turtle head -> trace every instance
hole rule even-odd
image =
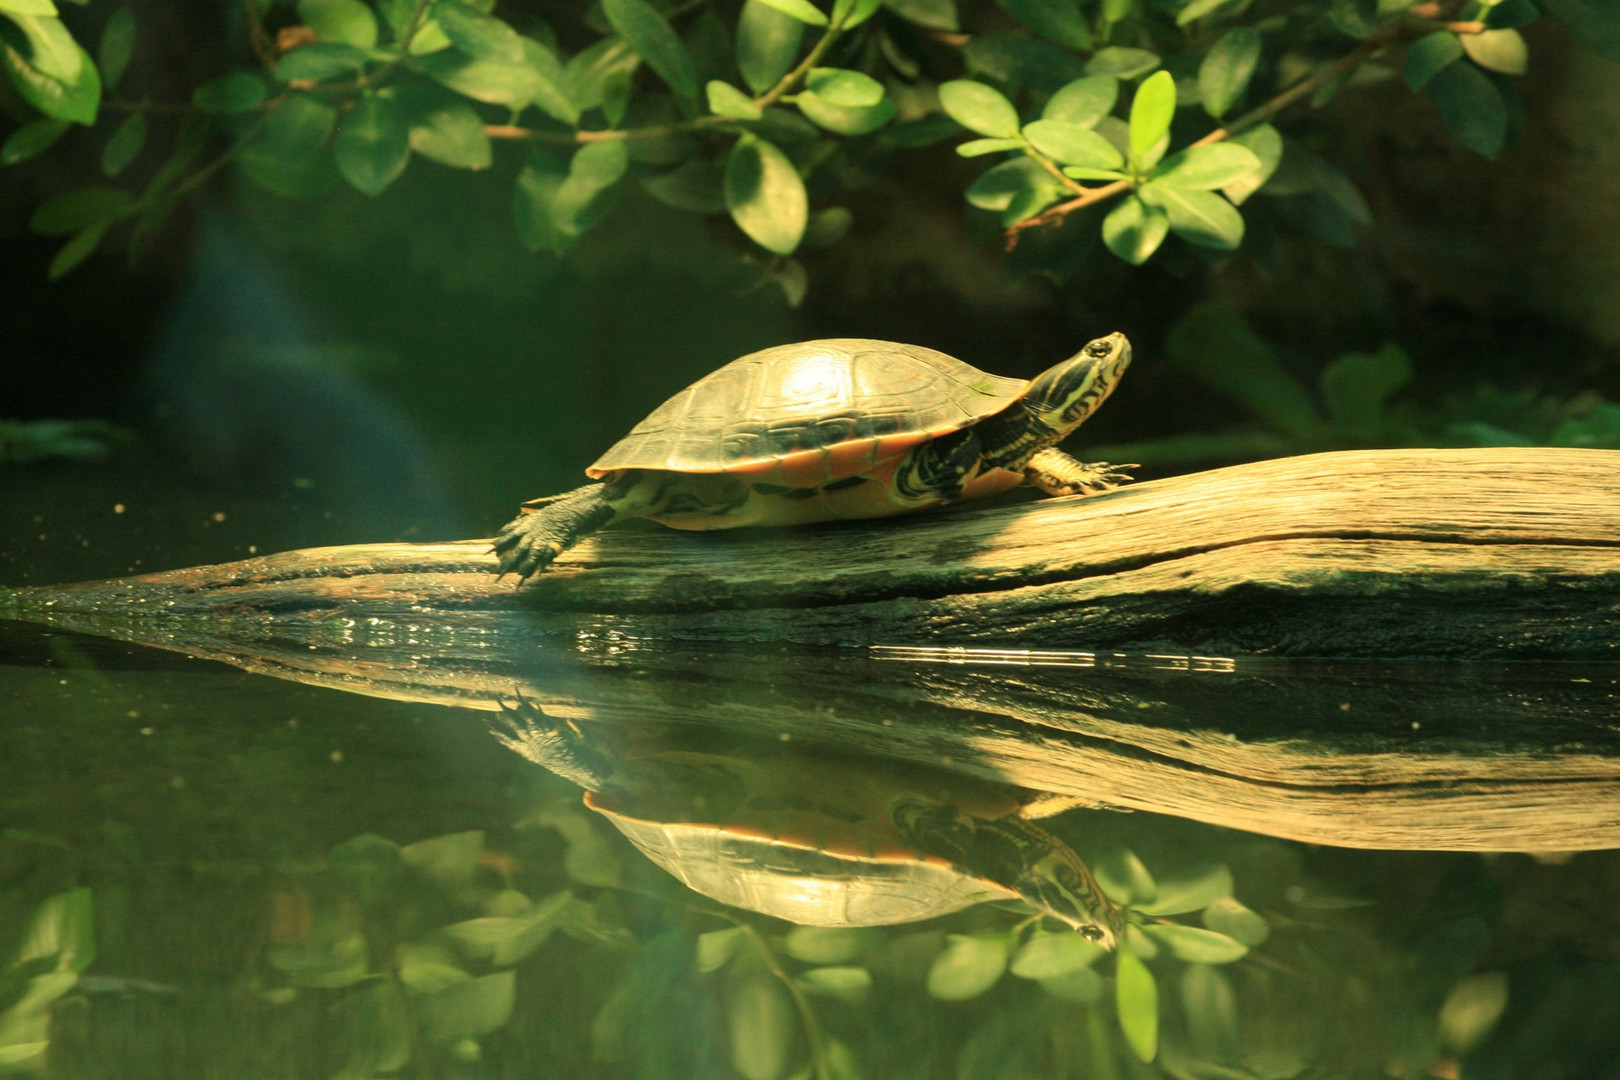
[[[1041,425],[1058,433],[1059,438],[1067,435],[1091,415],[1112,392],[1133,357],[1130,343],[1123,334],[1117,332],[1087,343],[1077,354],[1039,375],[1027,388],[1022,398],[1022,404],[1029,415]]]

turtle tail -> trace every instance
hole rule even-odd
[[[545,569],[564,551],[570,548],[586,535],[611,523],[619,514],[618,508],[605,497],[605,484],[589,484],[557,498],[543,501],[543,505],[531,511],[526,503],[524,512],[503,527],[494,540],[492,550],[499,556],[499,576],[515,572],[521,581]]]

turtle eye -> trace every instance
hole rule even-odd
[[[1101,927],[1094,925],[1088,925],[1077,929],[1080,936],[1090,942],[1097,943],[1103,940],[1105,936],[1104,932]]]
[[[1100,359],[1105,357],[1109,354],[1111,350],[1107,340],[1099,339],[1093,341],[1086,346],[1084,351],[1089,357]]]

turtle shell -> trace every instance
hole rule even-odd
[[[586,470],[598,479],[620,470],[645,469],[685,473],[768,472],[825,482],[852,476],[875,463],[899,456],[918,443],[968,426],[1007,408],[1027,388],[1027,381],[990,375],[946,354],[919,346],[867,339],[826,339],[769,348],[734,360],[667,400]]]

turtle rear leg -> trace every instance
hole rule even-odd
[[[1095,494],[1112,488],[1131,479],[1126,470],[1133,469],[1135,465],[1112,465],[1105,463],[1084,463],[1056,449],[1049,448],[1033,454],[1025,465],[1025,484],[1036,487],[1046,494],[1054,496]]]
[[[517,573],[521,581],[544,569],[559,555],[590,533],[607,525],[620,516],[620,509],[609,497],[609,484],[590,484],[559,497],[535,501],[541,505],[530,511],[525,503],[525,511],[502,528],[495,539],[492,550],[499,556],[499,575]]]

